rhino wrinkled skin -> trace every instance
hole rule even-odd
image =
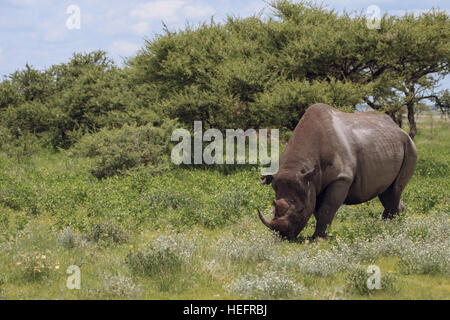
[[[392,218],[405,208],[399,199],[415,169],[417,157],[416,148],[411,138],[386,115],[378,114],[374,112],[348,113],[341,112],[325,104],[315,104],[308,108],[295,129],[281,157],[279,170],[275,175],[263,177],[263,184],[271,184],[276,194],[272,220],[266,220],[258,209],[261,221],[268,227],[288,239],[294,239],[301,231],[314,213],[317,222],[313,238],[326,237],[326,228],[332,221],[336,212],[343,203],[348,205],[364,203],[378,196],[384,208],[383,219]]]

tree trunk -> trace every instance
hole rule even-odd
[[[386,111],[386,114],[390,116],[393,121],[401,128],[402,128],[402,114],[400,113],[396,114],[395,112],[390,111]]]
[[[417,131],[416,126],[414,105],[413,103],[409,103],[407,106],[408,114],[409,127],[410,131],[409,135],[413,141]]]

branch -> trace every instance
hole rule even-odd
[[[366,103],[373,109],[378,110],[382,109],[382,106],[371,101],[366,97],[363,98],[363,99],[365,103]]]

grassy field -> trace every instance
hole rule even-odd
[[[407,210],[393,221],[381,221],[382,209],[378,199],[356,206],[342,206],[329,230],[330,240],[326,242],[310,242],[315,222],[313,217],[296,241],[282,241],[259,222],[254,210],[258,206],[269,216],[274,195],[271,187],[260,185],[259,168],[236,168],[227,173],[225,169],[177,168],[161,176],[145,170],[130,171],[126,175],[99,180],[89,173],[89,159],[72,157],[66,152],[53,153],[44,151],[29,157],[18,158],[0,154],[0,298],[11,299],[231,299],[237,298],[288,299],[450,299],[450,227],[449,192],[450,129],[448,122],[434,120],[432,128],[425,118],[419,124],[419,133],[416,139],[419,156],[417,169],[402,198]],[[68,278],[67,268],[73,264],[81,268],[81,288],[72,290],[65,286]],[[377,265],[381,272],[381,289],[367,290],[368,265]]]

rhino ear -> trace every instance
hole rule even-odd
[[[273,175],[266,175],[262,177],[262,179],[261,184],[264,185],[271,184],[273,179]]]

